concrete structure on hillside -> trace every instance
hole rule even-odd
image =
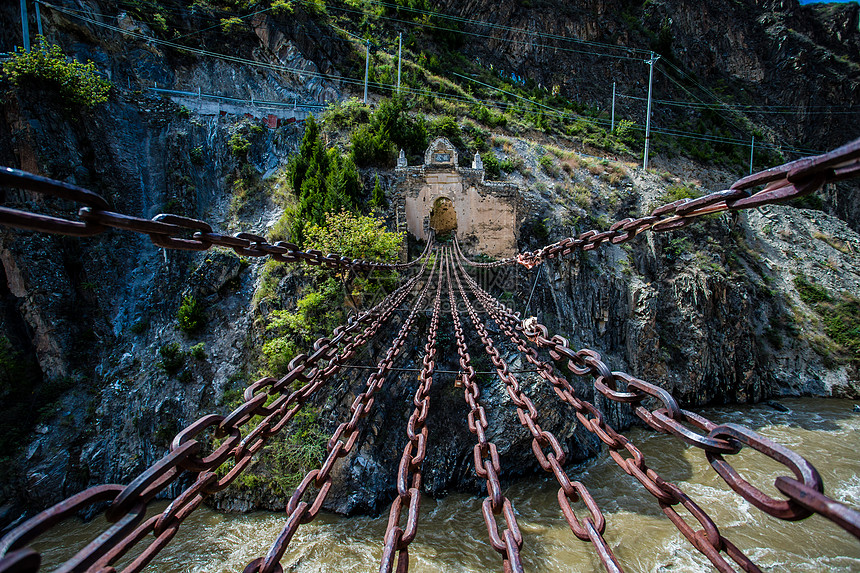
[[[438,233],[455,232],[459,241],[471,250],[498,258],[514,255],[517,251],[518,232],[522,219],[519,189],[515,184],[485,181],[482,161],[477,154],[471,168],[458,167],[458,152],[446,138],[438,138],[432,142],[426,151],[423,166],[408,166],[402,153],[396,168],[396,204],[399,228],[422,240],[426,241],[432,228]]]

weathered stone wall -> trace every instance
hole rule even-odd
[[[406,229],[418,239],[427,240],[431,229],[431,213],[440,198],[450,199],[456,220],[456,234],[461,243],[472,246],[476,251],[494,257],[504,257],[516,254],[518,234],[522,209],[518,208],[519,191],[516,185],[485,181],[483,168],[458,168],[456,150],[446,139],[440,138],[432,143],[425,154],[425,165],[412,167],[402,166],[397,168],[397,200],[403,207]]]

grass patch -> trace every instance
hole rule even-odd
[[[192,296],[187,296],[183,298],[177,313],[178,326],[184,332],[190,334],[198,331],[205,323],[204,306]]]
[[[659,199],[660,204],[669,203],[683,199],[695,199],[703,196],[703,193],[692,185],[686,185],[676,184],[674,185],[670,185]]]
[[[825,344],[823,340],[813,345],[814,349],[825,357],[835,354],[838,359],[855,363],[860,363],[860,298],[848,292],[842,293],[838,298],[831,295],[820,285],[811,282],[801,275],[794,278],[794,284],[801,299],[813,308],[819,316],[824,327],[824,332],[827,336],[836,346]]]
[[[169,374],[175,373],[184,365],[186,358],[186,353],[181,347],[179,343],[174,342],[163,345],[158,351],[162,360],[157,364]]]
[[[21,88],[31,88],[55,90],[61,98],[71,105],[93,107],[108,100],[112,84],[99,75],[94,63],[89,61],[85,64],[66,56],[58,45],[50,45],[41,35],[37,43],[28,53],[19,47],[2,66],[3,75],[15,86]]]
[[[812,237],[816,239],[820,240],[826,243],[835,249],[845,254],[851,254],[851,250],[846,243],[829,235],[816,231],[812,233]]]

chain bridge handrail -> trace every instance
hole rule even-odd
[[[574,237],[569,237],[534,251],[523,252],[515,256],[488,263],[472,261],[465,258],[455,237],[455,249],[465,263],[474,267],[498,267],[518,263],[530,269],[549,259],[569,255],[576,251],[589,251],[606,242],[617,244],[628,241],[646,230],[662,232],[684,228],[703,216],[785,202],[811,194],[826,184],[860,177],[860,138],[831,151],[817,156],[799,159],[738,179],[728,190],[717,191],[696,199],[682,199],[661,205],[653,209],[649,215],[637,218],[626,218],[613,223],[608,230],[590,229]],[[765,187],[754,192],[760,185]]]
[[[461,268],[464,275],[501,329],[513,328],[512,339],[517,343],[520,332],[538,348],[548,350],[552,359],[566,365],[576,376],[593,376],[595,390],[614,402],[632,404],[636,415],[649,427],[661,433],[671,434],[685,442],[703,450],[712,467],[731,489],[751,504],[769,515],[785,520],[797,521],[818,513],[860,540],[860,511],[825,495],[823,481],[814,466],[802,456],[740,424],[728,423],[719,425],[701,415],[681,408],[673,396],[660,387],[636,378],[624,372],[611,371],[596,352],[590,349],[572,350],[566,338],[557,335],[550,337],[547,328],[532,317],[522,321],[520,315],[481,289]],[[641,453],[623,436],[610,427],[596,407],[575,396],[575,391],[563,376],[549,377],[559,398],[573,406],[580,422],[610,448],[611,455],[621,469],[641,482],[659,501],[662,509],[695,547],[707,555],[718,569],[724,570],[713,557],[723,550],[744,569],[754,565],[740,551],[721,536],[710,518],[675,486],[663,480],[645,464]],[[743,446],[748,446],[788,468],[794,476],[777,476],[773,486],[789,499],[775,499],[744,479],[723,456],[738,454]],[[670,506],[683,504],[705,528],[694,533]],[[537,367],[542,377],[552,372],[551,368],[534,361],[534,354],[527,348],[519,347],[527,359]],[[641,404],[647,399],[655,399],[660,405],[651,411]],[[619,450],[626,450],[633,457],[623,458]],[[626,385],[625,392],[618,389],[619,381]]]
[[[146,566],[175,535],[183,521],[211,494],[225,489],[249,466],[257,452],[265,446],[269,438],[280,432],[311,397],[386,324],[424,274],[429,259],[425,257],[418,273],[372,308],[333,330],[332,338],[321,338],[316,341],[310,354],[299,354],[288,364],[288,373],[279,379],[265,377],[246,387],[243,402],[226,416],[212,414],[204,416],[187,426],[174,437],[166,455],[139,475],[127,486],[112,484],[94,486],[59,503],[31,518],[0,539],[0,573],[37,573],[42,557],[27,546],[65,519],[76,515],[82,510],[95,510],[107,504],[104,515],[111,524],[106,531],[63,564],[61,570],[115,572],[113,565],[151,533],[156,536],[132,562],[122,569],[122,573],[136,573]],[[143,521],[149,505],[157,495],[191,472],[198,476],[163,512]],[[202,453],[205,441],[199,437],[210,429],[223,441],[207,456]],[[311,513],[315,514],[320,508],[315,504]]]
[[[430,252],[432,237],[428,240],[421,257],[407,263],[388,263],[345,257],[337,253],[325,254],[316,249],[303,250],[293,243],[282,241],[271,244],[265,237],[251,233],[241,232],[231,236],[216,232],[210,224],[202,220],[171,214],[160,214],[151,219],[136,217],[112,211],[108,201],[100,195],[82,187],[8,167],[0,167],[0,187],[25,190],[43,197],[53,197],[82,205],[78,211],[78,220],[0,206],[0,225],[23,229],[77,237],[91,237],[102,233],[110,228],[126,230],[147,235],[154,244],[163,248],[192,251],[205,251],[215,246],[230,248],[239,255],[250,257],[270,257],[280,262],[289,263],[299,262],[314,266],[321,266],[331,269],[349,269],[363,271],[407,269],[416,265]]]

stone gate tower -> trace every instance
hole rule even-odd
[[[485,174],[480,156],[476,154],[472,168],[459,168],[457,151],[447,138],[438,138],[431,143],[425,154],[423,166],[408,166],[402,152],[396,168],[397,200],[398,217],[412,236],[426,241],[432,228],[438,233],[454,232],[461,244],[471,246],[475,251],[497,258],[516,255],[519,225],[519,190],[515,184],[484,181]]]

